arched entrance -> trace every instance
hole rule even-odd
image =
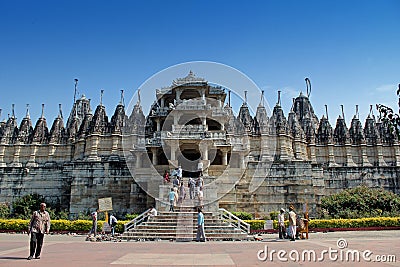
[[[183,172],[183,177],[198,177],[197,165],[201,157],[201,154],[199,150],[197,145],[194,144],[190,147],[186,147],[181,150],[181,155],[179,155],[178,160],[178,161],[182,168]]]

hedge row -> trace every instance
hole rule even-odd
[[[318,228],[350,228],[373,227],[387,227],[400,226],[400,217],[378,217],[374,218],[350,219],[320,219],[310,220],[309,225],[309,229]],[[62,232],[66,231],[75,232],[89,232],[92,226],[92,222],[88,220],[77,220],[73,221],[65,220],[51,220],[51,232]],[[0,219],[0,231],[27,231],[29,222],[29,220],[15,219]],[[256,230],[263,229],[265,220],[243,220],[250,224],[252,230]],[[124,224],[129,221],[118,221],[115,232],[122,233],[124,229]],[[104,221],[98,221],[98,231],[101,231]],[[273,224],[274,229],[278,229],[278,223],[274,219]],[[289,221],[284,221],[287,226]]]
[[[400,217],[377,217],[373,218],[351,219],[320,219],[310,220],[309,225],[309,229],[318,228],[350,228],[373,227],[387,227],[400,226]],[[263,229],[265,221],[263,220],[244,220],[251,225],[251,230],[256,230]],[[278,222],[274,219],[273,224],[274,229],[278,229]],[[285,221],[285,225],[288,226],[288,221]]]
[[[68,220],[51,220],[51,232],[65,232],[63,231],[72,232],[89,232],[92,226],[92,221],[86,220],[76,220],[72,221]],[[29,220],[17,219],[0,219],[0,231],[28,231]],[[124,224],[129,221],[118,221],[117,225],[115,229],[117,233],[122,233],[124,229]],[[102,226],[105,221],[98,221],[98,228],[97,226],[98,231],[102,231]]]

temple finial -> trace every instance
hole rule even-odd
[[[102,105],[103,95],[104,91],[105,90],[101,89],[100,102],[101,107]]]
[[[139,88],[138,90],[138,104],[140,104],[141,103],[140,90]]]
[[[229,90],[228,93],[228,106],[231,107],[231,90]]]
[[[120,104],[124,106],[125,106],[124,103],[124,90],[123,89],[119,90],[121,91],[121,95]]]
[[[325,107],[326,117],[329,122],[328,109],[328,105],[325,104]]]
[[[356,118],[359,118],[359,110],[358,105],[355,106],[356,108],[355,114]]]
[[[44,106],[46,105],[42,104],[41,118],[44,118]]]
[[[264,90],[262,90],[261,93],[261,98],[260,105],[265,106],[264,94]]]
[[[63,119],[62,109],[62,105],[60,102],[59,107],[59,115],[58,113],[59,118]]]
[[[29,109],[29,104],[26,104],[26,118],[30,118]]]
[[[11,117],[14,118],[15,118],[15,111],[14,113],[15,104],[12,104],[12,113]]]
[[[309,78],[305,78],[305,80],[307,88],[306,91],[307,89],[307,96],[309,99],[309,97],[311,93],[311,83]]]
[[[277,105],[280,106],[281,104],[281,92],[282,91],[278,90],[278,96]]]
[[[344,111],[344,106],[343,105],[339,105],[341,106],[342,117],[344,121],[345,120]]]
[[[244,93],[245,101],[246,106],[247,104],[247,90],[245,90]]]
[[[78,80],[76,77],[74,80],[75,84],[74,91],[74,102],[72,103],[75,103],[76,99],[77,90]]]

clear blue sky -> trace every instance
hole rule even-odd
[[[276,101],[276,90],[282,90],[282,103],[287,116],[293,98],[306,88],[304,78],[310,77],[312,85],[311,101],[319,119],[324,113],[324,105],[328,103],[330,122],[334,124],[343,103],[348,127],[356,105],[360,105],[360,112],[363,120],[368,112],[370,104],[383,103],[397,108],[397,98],[395,92],[400,81],[400,1],[190,1],[0,1],[0,106],[3,110],[2,120],[11,112],[11,104],[15,103],[19,123],[25,115],[25,104],[31,104],[30,113],[34,123],[40,115],[41,103],[45,103],[45,115],[50,125],[57,114],[59,102],[63,104],[64,118],[69,115],[73,99],[74,78],[79,78],[79,92],[92,99],[93,109],[99,102],[100,89],[104,89],[104,103],[110,118],[119,100],[121,89],[125,89],[125,99],[129,100],[139,86],[154,74],[169,66],[184,62],[200,60],[218,62],[234,67],[247,75],[261,88],[266,91],[267,101],[273,105]]]

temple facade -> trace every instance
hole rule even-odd
[[[318,119],[308,97],[301,93],[293,102],[290,112],[285,116],[279,99],[270,115],[263,104],[263,94],[254,115],[249,111],[246,95],[237,115],[232,110],[229,90],[212,84],[190,72],[186,77],[175,79],[169,87],[155,89],[155,99],[148,114],[143,114],[140,97],[128,115],[122,99],[109,120],[102,102],[92,112],[90,100],[83,96],[76,100],[65,125],[61,109],[50,128],[43,113],[34,126],[29,114],[29,109],[19,125],[13,111],[7,121],[0,122],[0,202],[12,202],[20,196],[35,193],[45,196],[50,205],[69,210],[72,218],[81,212],[85,212],[96,207],[98,198],[112,197],[114,210],[118,215],[143,211],[150,205],[156,204],[162,208],[169,185],[163,184],[162,174],[181,165],[184,179],[197,176],[199,165],[203,168],[205,200],[210,208],[222,207],[232,211],[247,211],[259,217],[291,204],[295,205],[300,211],[305,205],[311,214],[316,214],[322,197],[342,190],[364,184],[371,187],[381,187],[389,191],[399,194],[400,148],[398,138],[371,113],[363,123],[355,113],[348,128],[343,116],[339,116],[333,127],[325,115]]]

